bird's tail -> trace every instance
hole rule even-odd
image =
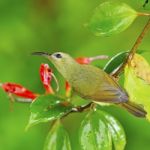
[[[120,106],[124,108],[129,112],[135,116],[138,117],[144,118],[146,115],[147,114],[145,110],[140,106],[132,102],[128,101],[127,102],[118,104]]]

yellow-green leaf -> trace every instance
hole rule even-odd
[[[132,60],[130,65],[131,67],[131,69],[132,67],[134,71],[136,75],[136,76],[144,80],[150,84],[150,66],[148,62],[140,55],[139,54],[135,54],[135,55]]]
[[[137,54],[136,54],[132,60],[130,64],[128,64],[125,68],[125,82],[124,86],[128,93],[130,98],[130,101],[132,101],[143,106],[147,113],[146,117],[150,122],[150,88],[149,79],[150,73],[149,75],[150,69],[149,64],[147,62],[143,57]]]

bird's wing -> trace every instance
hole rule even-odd
[[[115,103],[123,103],[128,101],[128,96],[126,92],[118,88],[113,87],[109,86],[105,87],[107,86],[104,87],[103,85],[103,87],[96,91],[94,95],[93,93],[93,96],[91,96],[91,100],[92,99],[96,101],[102,102]]]
[[[77,72],[72,81],[73,89],[83,98],[99,102],[116,103],[122,103],[127,101],[128,100],[128,96],[125,91],[121,89],[121,88],[115,80],[110,76],[102,70],[93,66],[87,65],[82,65],[82,67],[80,70],[80,72]]]

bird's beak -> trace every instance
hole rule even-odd
[[[43,56],[49,59],[51,58],[51,54],[50,54],[46,52],[33,52],[32,55]]]

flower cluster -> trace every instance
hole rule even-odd
[[[23,86],[19,84],[13,83],[7,82],[9,83],[1,83],[1,87],[10,97],[10,95],[14,97],[15,95],[17,100],[18,97],[20,97],[24,99],[23,101],[25,102],[26,100],[27,102],[35,100],[40,94],[37,94],[29,90]],[[47,94],[54,94],[54,91],[52,87],[51,86],[51,82],[53,75],[52,70],[49,66],[48,64],[41,64],[40,69],[40,77],[43,85]]]

